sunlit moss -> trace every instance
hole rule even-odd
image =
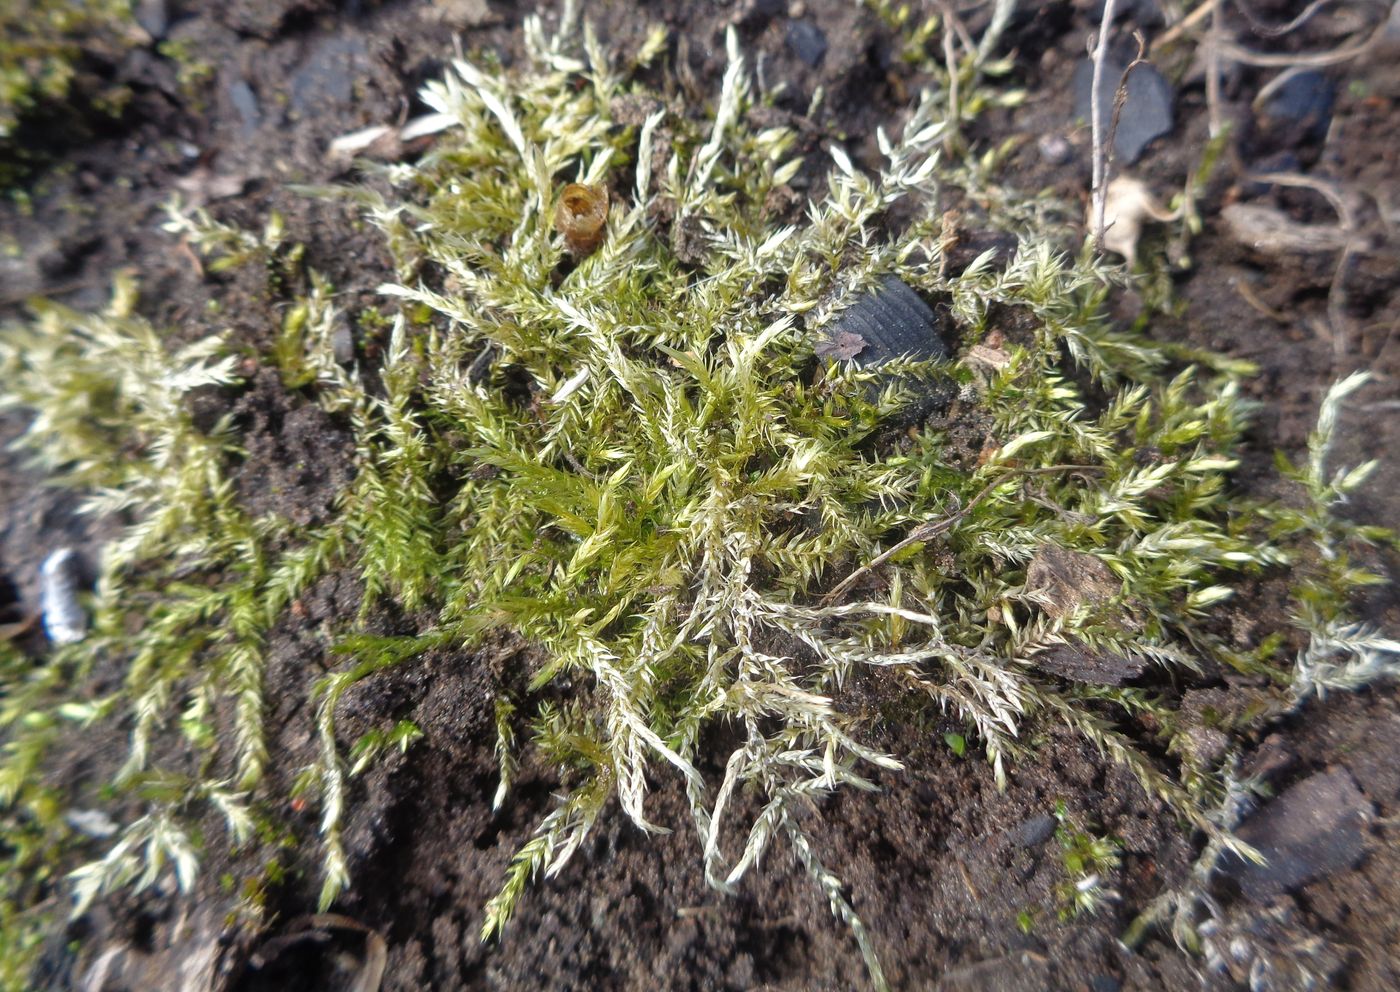
[[[708,882],[730,891],[776,842],[792,851],[857,938],[876,986],[885,985],[874,943],[793,807],[900,768],[900,757],[871,749],[844,704],[847,687],[871,673],[967,723],[970,744],[1003,778],[1037,724],[1067,724],[1222,847],[1233,843],[1214,816],[1228,785],[1223,766],[1159,761],[1175,726],[1169,701],[1141,688],[1062,681],[1036,661],[1054,648],[1185,675],[1210,662],[1273,677],[1277,712],[1292,705],[1293,664],[1271,639],[1248,651],[1216,638],[1205,621],[1242,578],[1307,558],[1316,539],[1378,539],[1379,534],[1339,528],[1328,511],[1351,476],[1312,496],[1310,515],[1267,519],[1228,489],[1248,411],[1236,383],[1249,369],[1215,356],[1191,356],[1112,327],[1099,311],[1115,277],[1087,255],[1068,251],[1052,211],[995,185],[995,157],[946,159],[948,86],[925,93],[872,176],[836,148],[803,215],[779,224],[769,206],[801,170],[790,130],[751,124],[756,93],[736,43],[714,108],[671,108],[609,61],[591,32],[567,22],[555,36],[528,20],[526,64],[510,72],[461,62],[424,92],[442,132],[418,162],[363,166],[364,186],[307,191],[354,203],[386,243],[395,269],[381,308],[359,323],[386,333],[372,370],[347,363],[335,340],[346,323],[330,286],[309,276],[268,352],[284,382],[351,426],[356,470],[330,521],[300,532],[280,515],[251,516],[227,481],[239,440],[228,421],[196,427],[183,399],[192,388],[233,384],[238,370],[220,336],[172,351],[133,311],[129,286],[102,316],[47,307],[0,345],[7,403],[36,411],[26,443],[100,512],[122,510],[138,521],[105,552],[93,637],[48,659],[35,677],[6,684],[0,721],[10,734],[0,800],[30,796],[43,737],[58,722],[127,721],[133,746],[115,786],[147,806],[107,855],[76,874],[82,904],[122,884],[149,885],[167,862],[191,885],[198,853],[187,823],[212,807],[237,841],[249,835],[249,802],[267,793],[263,640],[270,626],[328,569],[353,569],[364,585],[362,609],[338,620],[340,665],[309,692],[321,756],[298,777],[297,794],[320,800],[325,906],[352,880],[340,833],[354,793],[350,774],[391,745],[410,750],[420,728],[401,722],[346,743],[336,733],[336,704],[353,684],[435,648],[471,647],[505,629],[539,648],[527,691],[495,699],[501,806],[524,747],[560,768],[560,799],[510,865],[501,892],[484,907],[483,936],[500,935],[531,880],[558,872],[613,803],[643,831],[662,829],[647,814],[648,781],[669,773],[684,783]],[[816,355],[818,341],[846,307],[893,275],[948,312],[961,348],[954,361],[861,369]],[[1017,236],[1016,252],[952,271],[944,207],[954,187],[989,207],[988,222]],[[226,267],[286,259],[279,220],[256,236],[178,212],[170,228]],[[553,225],[558,192],[570,181],[609,187],[613,204],[600,247],[575,260]],[[125,685],[81,707],[65,696],[100,655],[126,659]],[[935,382],[957,403],[915,430],[892,429],[909,394]],[[361,622],[387,601],[430,621],[412,637],[372,636]],[[1078,562],[1095,576],[1093,595],[1033,579],[1049,561]],[[180,732],[195,757],[180,768],[152,768],[151,740]],[[707,727],[735,726],[741,742],[728,754],[702,755]],[[1324,568],[1317,582],[1343,599],[1361,576]],[[1158,742],[1129,737],[1121,726],[1146,714],[1163,730]],[[639,124],[612,119],[625,96],[650,109]],[[756,816],[735,822],[736,792],[757,797]],[[629,65],[648,62],[665,40],[655,33]],[[959,430],[975,421],[981,449],[969,453]],[[962,89],[958,113],[987,99]]]

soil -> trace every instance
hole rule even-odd
[[[493,692],[529,646],[503,642],[478,655],[436,650],[352,689],[339,711],[342,742],[395,719],[412,718],[426,737],[355,780],[346,842],[354,883],[335,909],[383,938],[383,989],[851,989],[869,984],[856,944],[788,853],[777,853],[731,898],[707,889],[679,782],[658,774],[647,813],[676,832],[656,839],[613,816],[559,876],[536,885],[500,943],[478,942],[482,904],[497,890],[506,864],[549,808],[557,780],[543,767],[522,767],[511,801],[494,815]],[[290,192],[289,184],[334,180],[322,153],[333,137],[411,113],[417,88],[461,48],[519,58],[521,21],[535,4],[241,0],[225,4],[170,3],[168,34],[212,70],[205,85],[182,86],[173,60],[147,45],[106,69],[134,95],[120,120],[94,120],[82,142],[47,136],[49,163],[32,181],[30,206],[0,205],[0,226],[21,250],[0,262],[0,309],[38,293],[78,307],[100,307],[117,270],[139,271],[146,315],[185,338],[228,327],[253,355],[281,320],[265,273],[210,276],[158,226],[172,193],[207,202],[216,217],[259,230],[274,209],[339,291],[368,305],[387,269],[382,252],[343,209]],[[999,792],[985,763],[953,753],[943,735],[961,728],[917,712],[875,681],[863,687],[872,745],[905,757],[907,771],[879,775],[879,793],[844,793],[812,810],[804,825],[868,926],[895,989],[1118,989],[1242,988],[1249,976],[1154,937],[1131,952],[1118,939],[1153,896],[1185,881],[1200,844],[1127,776],[1080,742],[1048,731]],[[1322,141],[1251,106],[1275,70],[1237,68],[1225,76],[1220,113],[1235,125],[1237,155],[1204,183],[1189,268],[1170,275],[1174,306],[1149,324],[1153,336],[1257,363],[1248,391],[1260,403],[1238,487],[1267,498],[1274,449],[1299,457],[1327,385],[1357,368],[1376,377],[1345,415],[1335,465],[1381,457],[1381,467],[1349,511],[1363,522],[1400,525],[1400,253],[1392,232],[1400,191],[1394,129],[1400,118],[1400,65],[1393,46],[1329,71],[1335,105]],[[1391,685],[1311,705],[1275,727],[1245,755],[1280,792],[1318,772],[1345,769],[1366,801],[1361,858],[1261,901],[1225,884],[1216,893],[1230,929],[1341,989],[1400,987],[1399,704]],[[234,907],[215,855],[192,899],[160,890],[115,902],[53,935],[34,983],[41,988],[333,989],[375,954],[376,939],[351,926],[293,924],[316,907],[315,856],[292,856],[286,883],[268,887],[269,925],[230,942],[225,917]],[[657,20],[669,27],[676,85],[710,94],[724,67],[724,27],[733,23],[770,84],[788,84],[778,106],[813,149],[838,139],[865,165],[875,164],[875,126],[897,127],[920,80],[895,60],[891,34],[870,11],[844,0],[737,0],[733,3],[613,0],[584,5],[610,45],[633,48]],[[982,145],[1016,138],[1010,185],[1086,199],[1088,130],[1072,121],[1071,75],[1100,9],[1085,2],[1023,5],[1007,36],[1025,104],[980,117],[970,138]],[[324,519],[347,476],[348,432],[250,361],[242,391],[196,398],[201,417],[234,412],[250,455],[235,484],[252,511],[277,506],[302,525]],[[334,666],[321,631],[358,608],[358,585],[349,573],[326,576],[268,636],[272,795],[283,795],[316,748],[302,707],[307,683]],[[37,602],[37,567],[49,548],[98,545],[112,524],[88,520],[7,450],[0,452],[0,577],[21,604]],[[1220,214],[1233,201],[1277,205],[1298,221],[1333,223],[1329,203],[1312,191],[1242,179],[1244,164],[1329,178],[1347,193],[1361,234],[1355,252],[1265,254],[1236,242]],[[1105,881],[1119,897],[1093,918],[1058,919],[1053,890],[1065,877],[1047,818],[1058,806],[1122,843],[1122,866]],[[1201,71],[1165,63],[1176,86],[1175,129],[1129,168],[1163,196],[1184,186],[1210,133]],[[1243,44],[1283,52],[1335,48],[1365,5],[1334,5],[1280,40],[1255,35],[1232,13]],[[68,742],[53,773],[94,792],[122,758],[119,734]],[[1277,589],[1263,587],[1222,621],[1244,628],[1281,610]],[[1397,598],[1382,590],[1363,605],[1371,622],[1400,631]],[[1217,676],[1179,689],[1245,696],[1250,684]],[[1151,1],[1129,4],[1125,28],[1160,29]],[[1255,0],[1254,16],[1285,22],[1305,5]],[[313,811],[275,810],[301,836],[315,835]],[[384,632],[413,632],[417,618],[382,614],[370,621]],[[1114,316],[1131,322],[1144,304],[1130,295]],[[1263,988],[1305,988],[1281,969]],[[0,441],[15,436],[20,419],[0,419]],[[814,66],[812,25],[828,46]],[[1393,555],[1369,563],[1395,576]],[[225,318],[207,309],[217,290]]]

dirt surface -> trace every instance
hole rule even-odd
[[[781,849],[729,899],[706,888],[679,781],[658,775],[647,812],[676,833],[653,839],[613,816],[559,876],[534,888],[500,945],[478,942],[482,905],[498,888],[506,864],[547,810],[557,779],[527,764],[501,814],[489,812],[496,781],[492,698],[526,668],[529,646],[502,642],[478,654],[436,651],[352,689],[339,711],[342,743],[393,720],[412,718],[426,737],[354,781],[346,842],[354,883],[335,910],[383,936],[386,989],[852,989],[868,984],[858,949],[799,866]],[[116,270],[141,273],[145,313],[183,339],[228,327],[251,355],[274,336],[281,316],[263,273],[210,276],[158,226],[171,194],[207,203],[216,217],[259,230],[274,209],[346,300],[368,303],[387,272],[380,248],[342,208],[293,194],[287,185],[335,179],[322,154],[332,137],[414,112],[416,89],[461,49],[518,58],[523,9],[508,4],[244,0],[223,4],[171,3],[168,33],[210,69],[206,84],[182,87],[175,62],[148,46],[112,70],[135,94],[124,116],[81,145],[54,141],[52,165],[35,178],[30,209],[0,205],[0,227],[20,250],[0,261],[0,307],[39,293],[78,307],[100,307]],[[845,793],[813,810],[804,824],[871,931],[896,989],[1161,989],[1249,987],[1249,962],[1211,962],[1155,937],[1132,953],[1117,939],[1154,895],[1184,881],[1198,850],[1161,805],[1081,743],[1049,733],[999,792],[985,763],[953,753],[943,735],[962,728],[922,713],[874,678],[858,688],[873,747],[903,756],[906,772],[881,774],[878,794]],[[1237,68],[1226,75],[1220,112],[1237,126],[1240,160],[1222,163],[1202,191],[1190,268],[1171,275],[1171,315],[1151,320],[1153,336],[1250,360],[1261,368],[1247,388],[1260,405],[1239,487],[1265,498],[1272,450],[1299,456],[1328,383],[1360,367],[1376,377],[1345,417],[1335,464],[1388,458],[1351,509],[1363,521],[1400,525],[1400,265],[1391,232],[1399,199],[1400,44],[1328,71],[1335,104],[1321,138],[1251,107],[1273,70]],[[1346,772],[1357,787],[1359,854],[1264,898],[1249,886],[1220,885],[1226,935],[1279,965],[1268,989],[1302,988],[1291,961],[1339,988],[1381,990],[1400,986],[1399,706],[1391,686],[1313,705],[1282,723],[1249,755],[1279,793],[1319,772]],[[670,28],[675,85],[711,94],[724,65],[723,29],[734,23],[768,83],[787,83],[777,111],[815,150],[836,138],[873,164],[875,126],[898,126],[919,78],[895,61],[891,32],[848,0],[738,0],[730,4],[613,1],[584,6],[612,46],[633,48],[656,20]],[[273,919],[265,933],[224,947],[224,916],[235,904],[211,863],[191,900],[158,891],[97,911],[51,940],[38,981],[43,988],[170,988],[177,973],[241,989],[336,989],[373,942],[355,929],[268,945],[316,906],[317,866],[309,853],[267,895]],[[1024,5],[1008,35],[1026,104],[980,118],[971,137],[986,145],[1016,136],[1011,184],[1084,199],[1089,176],[1088,129],[1074,123],[1069,78],[1097,14],[1090,3]],[[234,482],[251,511],[276,507],[301,525],[323,520],[348,476],[348,431],[251,359],[242,390],[199,398],[201,417],[233,412],[250,455]],[[302,707],[307,684],[334,666],[325,630],[358,607],[358,587],[350,573],[325,577],[269,635],[270,794],[283,794],[316,749]],[[70,502],[5,452],[0,453],[0,569],[19,603],[35,603],[39,561],[60,543],[95,547],[114,524],[77,517]],[[1277,205],[1299,222],[1335,223],[1331,206],[1314,191],[1241,178],[1248,166],[1330,179],[1346,191],[1358,233],[1354,252],[1265,254],[1234,239],[1220,213],[1233,202]],[[1053,891],[1065,878],[1050,817],[1058,806],[1121,843],[1122,866],[1104,882],[1120,897],[1094,918],[1060,921]],[[1199,164],[1209,120],[1201,71],[1162,60],[1176,84],[1175,129],[1130,169],[1166,196]],[[1243,34],[1250,47],[1303,52],[1336,47],[1360,15],[1341,4],[1279,40]],[[64,748],[61,775],[96,786],[121,759],[121,740],[99,737]],[[1273,589],[1220,620],[1241,629],[1281,604]],[[1170,691],[1247,695],[1248,680],[1214,677]],[[1372,621],[1400,631],[1395,598],[1382,592],[1366,605]],[[386,634],[415,632],[418,618],[381,614],[369,623]],[[277,810],[302,837],[315,836],[314,810]],[[1130,4],[1127,23],[1158,31],[1152,2]],[[1256,15],[1284,22],[1303,4],[1252,3]],[[1143,303],[1129,297],[1114,315],[1131,322]],[[13,416],[0,423],[5,441],[19,428]],[[224,317],[208,311],[217,284]]]

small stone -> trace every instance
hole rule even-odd
[[[350,365],[355,360],[355,350],[353,338],[349,327],[342,320],[332,332],[331,341],[333,356],[335,361],[342,366]]]
[[[1125,99],[1113,138],[1115,157],[1119,164],[1128,165],[1137,160],[1150,142],[1172,131],[1174,94],[1170,84],[1150,63],[1138,64],[1127,76]],[[1118,89],[1128,64],[1110,55],[1105,61],[1100,82],[1100,103],[1101,131],[1106,134],[1112,125]],[[1087,58],[1076,67],[1072,81],[1075,98],[1075,116],[1088,121],[1092,114],[1093,62]]]
[[[1248,818],[1236,832],[1238,837],[1259,851],[1267,861],[1261,866],[1228,854],[1222,862],[1222,873],[1237,880],[1244,895],[1258,904],[1323,877],[1355,866],[1365,854],[1364,826],[1371,818],[1374,811],[1347,770],[1339,768],[1315,774],[1296,784]]]
[[[877,289],[861,297],[840,313],[828,329],[827,337],[834,340],[843,332],[859,336],[866,344],[853,358],[862,368],[870,368],[901,357],[923,360],[948,358],[950,352],[940,332],[934,311],[907,285],[892,275],[883,279]]]
[[[1315,143],[1324,139],[1330,126],[1335,97],[1335,86],[1327,75],[1317,70],[1307,70],[1291,76],[1273,93],[1265,108],[1265,116],[1287,126],[1292,140],[1289,144]]]
[[[894,276],[886,276],[875,289],[857,298],[822,329],[822,338],[815,346],[820,354],[844,357],[863,369],[876,368],[901,357],[916,361],[946,360],[951,354],[945,338],[947,314],[934,312],[913,289]],[[901,421],[917,423],[949,399],[933,383],[925,383],[918,394],[901,413]],[[881,386],[877,385],[872,390],[872,399],[879,394]]]
[[[1117,686],[1137,677],[1147,668],[1148,662],[1143,658],[1131,658],[1118,654],[1101,652],[1077,642],[1052,646],[1031,656],[1030,661],[1041,670],[1071,681],[1091,684]]]
[[[821,63],[828,49],[828,41],[819,27],[807,20],[795,20],[790,23],[786,35],[786,44],[790,51],[799,59],[808,65],[815,68]]]
[[[1062,135],[1052,132],[1041,135],[1037,142],[1037,149],[1042,159],[1050,165],[1062,165],[1071,160],[1073,150],[1068,140]]]
[[[1027,848],[1038,847],[1050,839],[1056,831],[1058,823],[1054,816],[1047,814],[1038,814],[1022,821],[1007,832],[1008,839],[1015,845]]]
[[[227,88],[228,97],[240,119],[244,135],[248,135],[256,131],[261,122],[260,108],[256,95],[249,84],[244,79],[236,79]]]
[[[365,77],[369,54],[365,42],[357,37],[338,37],[330,36],[315,45],[292,77],[290,99],[292,109],[298,117],[313,119],[350,105],[353,101],[355,80]]]
[[[169,26],[169,16],[166,0],[139,0],[133,10],[133,16],[142,29],[154,40],[160,40],[164,38]]]
[[[1091,992],[1119,992],[1122,987],[1122,982],[1116,978],[1106,975],[1096,975],[1091,978],[1089,985]]]

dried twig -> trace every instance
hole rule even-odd
[[[1116,0],[1105,0],[1099,33],[1093,55],[1093,70],[1091,82],[1091,129],[1093,152],[1092,204],[1094,221],[1093,234],[1095,250],[1102,251],[1106,194],[1107,148],[1103,131],[1101,90],[1104,68],[1108,52],[1108,38],[1114,18]]]
[[[1182,35],[1193,28],[1212,13],[1219,6],[1220,0],[1209,0],[1180,21],[1169,28],[1153,42],[1152,49],[1154,53],[1178,40]]]

